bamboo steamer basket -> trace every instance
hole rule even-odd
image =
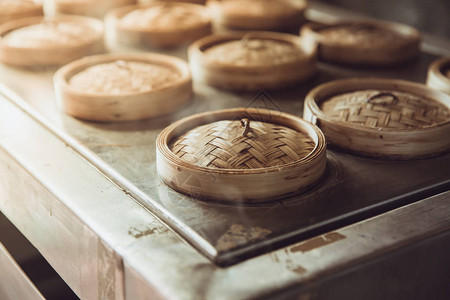
[[[136,47],[174,47],[189,43],[207,35],[211,34],[211,19],[208,11],[204,6],[188,3],[166,2],[155,2],[144,6],[140,5],[127,6],[115,9],[109,12],[105,19],[108,34],[114,42]]]
[[[175,122],[163,130],[157,138],[157,171],[163,182],[177,191],[194,197],[230,203],[258,203],[296,195],[315,185],[322,177],[326,168],[326,144],[322,132],[315,126],[296,116],[271,110],[247,108],[234,108],[197,114]]]
[[[10,0],[8,1],[0,1],[0,25],[10,21],[22,18],[37,16],[43,16],[43,9],[41,1],[27,0]]]
[[[400,64],[411,60],[418,56],[420,49],[420,33],[415,29],[409,26],[390,22],[370,21],[345,21],[329,24],[309,23],[302,27],[301,34],[304,38],[318,42],[318,50],[320,59],[325,61],[353,65],[371,65],[380,66]]]
[[[144,4],[144,5],[157,2],[181,2],[197,4],[204,5],[206,2],[206,0],[138,0],[139,5],[140,4]]]
[[[237,29],[246,30],[275,30],[273,31],[297,29],[305,22],[305,18],[304,14],[307,7],[307,2],[303,0],[213,0],[209,0],[206,5],[211,8],[215,25],[219,28]]]
[[[188,50],[188,56],[194,79],[219,88],[230,90],[255,91],[263,89],[276,89],[290,86],[310,78],[315,73],[316,53],[316,45],[293,35],[273,32],[234,32],[223,34],[214,34],[201,39],[193,43]]]
[[[35,17],[25,18],[12,21],[0,26],[0,62],[7,64],[22,67],[37,67],[62,65],[87,55],[97,54],[104,51],[103,34],[103,25],[101,21],[91,18],[79,16],[61,16],[49,18]]]
[[[67,15],[81,15],[98,18],[103,18],[106,13],[110,10],[119,7],[127,5],[132,5],[137,3],[137,0],[73,0],[47,0],[49,9],[53,14],[60,15],[60,14]]]
[[[446,94],[428,88],[424,85],[400,80],[378,79],[344,79],[323,84],[310,91],[305,100],[304,118],[319,126],[325,134],[330,145],[355,154],[377,158],[402,160],[424,158],[441,154],[450,151],[450,96]]]
[[[184,105],[192,98],[192,85],[190,71],[186,62],[178,58],[170,56],[157,54],[106,54],[95,56],[87,57],[64,66],[55,73],[54,80],[55,92],[59,107],[68,114],[75,117],[88,120],[105,122],[112,121],[118,122],[123,121],[131,121],[156,117],[172,113]]]
[[[450,95],[450,57],[443,57],[436,60],[430,65],[428,72],[427,81],[427,85],[432,88],[445,92]]]

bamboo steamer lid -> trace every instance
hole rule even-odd
[[[322,60],[336,63],[340,63],[352,65],[390,65],[402,63],[410,60],[418,56],[420,45],[420,33],[415,29],[406,25],[390,22],[368,21],[344,21],[331,24],[324,24],[310,23],[302,27],[301,31],[301,35],[308,39],[316,41],[319,45],[319,55]]]
[[[307,2],[303,0],[211,0],[206,3],[211,8],[214,18],[215,24],[219,27],[234,29],[253,30],[279,30],[298,29],[305,20],[304,13],[307,7]]]
[[[316,45],[293,35],[273,32],[253,32],[247,33],[235,32],[224,34],[216,34],[200,39],[190,46],[188,50],[188,56],[194,79],[219,88],[231,90],[245,90],[252,91],[264,89],[274,89],[290,86],[307,79],[315,73],[316,51]]]
[[[174,123],[163,130],[157,138],[157,171],[163,182],[179,192],[197,197],[231,203],[248,203],[263,202],[298,194],[317,183],[324,173],[326,166],[326,144],[322,132],[315,126],[293,115],[262,109],[238,108],[203,113],[191,116]]]
[[[432,88],[437,89],[450,94],[450,57],[443,57],[434,61],[430,66],[428,72],[427,81],[427,85]]]
[[[111,9],[127,5],[131,5],[136,4],[137,0],[74,0],[48,0],[50,9],[49,10],[58,15],[58,14],[81,15],[99,18],[103,18],[104,15]]]
[[[304,115],[305,119],[317,124],[325,134],[330,144],[346,151],[365,156],[389,159],[413,159],[429,157],[448,152],[450,148],[450,96],[440,92],[432,90],[421,84],[399,80],[379,79],[346,79],[334,81],[318,86],[307,95],[305,102]]]
[[[6,64],[23,67],[33,67],[61,65],[72,61],[87,55],[97,54],[104,51],[103,36],[103,25],[101,21],[91,18],[79,16],[61,16],[51,18],[33,17],[25,18],[12,21],[0,26],[0,61]]]
[[[157,2],[143,6],[136,5],[123,7],[110,11],[105,19],[107,25],[106,28],[112,32],[108,35],[116,42],[127,45],[141,47],[176,47],[194,41],[211,33],[211,19],[208,11],[204,6],[188,3],[166,2]]]
[[[187,63],[180,59],[171,56],[155,54],[106,54],[95,56],[87,57],[67,65],[58,70],[54,77],[54,86],[59,107],[68,114],[78,118],[96,121],[129,121],[150,118],[168,114],[179,109],[191,99],[192,93],[191,75]]]
[[[43,16],[43,11],[42,2],[35,0],[0,0],[0,25],[12,20],[28,17],[37,16]]]

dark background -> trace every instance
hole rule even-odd
[[[407,24],[415,27],[423,32],[430,33],[445,39],[450,39],[450,0],[309,0],[312,2],[319,2],[331,4],[371,16],[375,18]]]

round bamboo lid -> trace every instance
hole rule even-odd
[[[423,85],[399,80],[377,79],[348,79],[335,81],[318,86],[306,96],[304,114],[306,119],[318,124],[331,144],[339,148],[362,155],[392,159],[404,159],[421,158],[435,155],[448,151],[450,147],[450,96],[429,89]]]
[[[211,33],[211,20],[208,10],[203,6],[189,3],[167,2],[157,2],[145,5],[136,5],[123,7],[113,10],[106,15],[106,28],[112,32],[108,35],[116,42],[127,45],[139,47],[172,47],[179,46],[198,39]]]
[[[368,21],[344,21],[331,24],[323,24],[311,23],[302,27],[301,34],[303,37],[316,41],[319,45],[319,55],[322,60],[331,62],[355,65],[388,65],[402,63],[417,57],[419,53],[420,35],[416,29],[402,24],[388,22]]]
[[[232,29],[255,30],[279,30],[298,29],[305,20],[304,13],[307,7],[307,2],[303,0],[283,0],[279,1],[267,0],[211,0],[206,4],[211,8],[214,21],[217,27],[223,27]]]
[[[43,11],[42,2],[37,0],[0,0],[0,25],[12,20],[28,17],[37,16],[43,16]]]
[[[450,57],[443,57],[434,61],[430,66],[428,72],[427,80],[427,84],[429,87],[437,89],[450,94]]]
[[[69,15],[81,15],[99,18],[103,18],[104,15],[110,10],[121,6],[137,4],[137,0],[94,0],[96,1],[88,0],[46,0],[50,2],[49,3],[48,7],[54,14]]]
[[[82,57],[88,55],[99,53],[104,51],[103,38],[103,24],[98,20],[86,17],[76,16],[63,16],[51,18],[34,17],[19,19],[0,26],[0,61],[6,64],[28,67],[61,65]]]
[[[188,54],[190,63],[193,73],[194,79],[198,80],[219,88],[234,90],[249,90],[272,89],[286,87],[305,80],[313,75],[315,70],[316,50],[316,45],[301,39],[294,35],[270,32],[262,32],[215,34],[199,40],[189,47]]]
[[[180,108],[190,100],[192,93],[192,88],[190,72],[187,63],[180,59],[170,56],[154,54],[108,54],[96,56],[87,57],[67,65],[57,71],[54,78],[54,83],[59,106],[70,115],[83,119],[98,121],[126,121],[144,119],[168,114]]]
[[[194,177],[199,184],[196,188],[196,197],[211,199],[227,202],[262,202],[299,193],[312,186],[322,177],[326,167],[325,142],[323,135],[317,127],[297,117],[283,113],[261,109],[249,109],[239,108],[203,113],[180,120],[163,130],[157,139],[157,164],[158,172],[163,181],[176,190],[186,194],[191,194],[180,178]]]

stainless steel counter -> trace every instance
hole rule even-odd
[[[330,150],[327,176],[321,184],[304,196],[254,206],[233,206],[196,200],[179,194],[162,184],[157,177],[155,169],[155,139],[160,130],[174,120],[191,113],[236,106],[263,106],[301,115],[304,96],[311,87],[334,78],[380,76],[424,82],[428,65],[438,54],[449,53],[448,41],[431,40],[417,61],[400,67],[387,69],[347,68],[319,63],[318,74],[310,81],[293,89],[257,94],[224,92],[199,84],[194,85],[196,95],[192,103],[172,116],[155,120],[117,124],[90,123],[74,119],[57,110],[51,82],[54,70],[19,70],[0,65],[0,174],[4,174],[0,183],[0,209],[27,237],[78,294],[82,298],[147,299],[148,295],[184,299],[223,299],[311,294],[313,287],[305,288],[319,276],[323,278],[362,264],[357,263],[381,256],[397,248],[435,237],[449,242],[445,234],[450,226],[449,210],[450,154],[431,159],[406,162],[390,162],[361,158]],[[327,6],[318,6],[309,13],[312,18],[331,18]],[[170,54],[186,57],[182,50]],[[373,219],[343,227],[376,215]],[[127,51],[112,45],[112,51]],[[443,192],[438,196],[420,200]]]

